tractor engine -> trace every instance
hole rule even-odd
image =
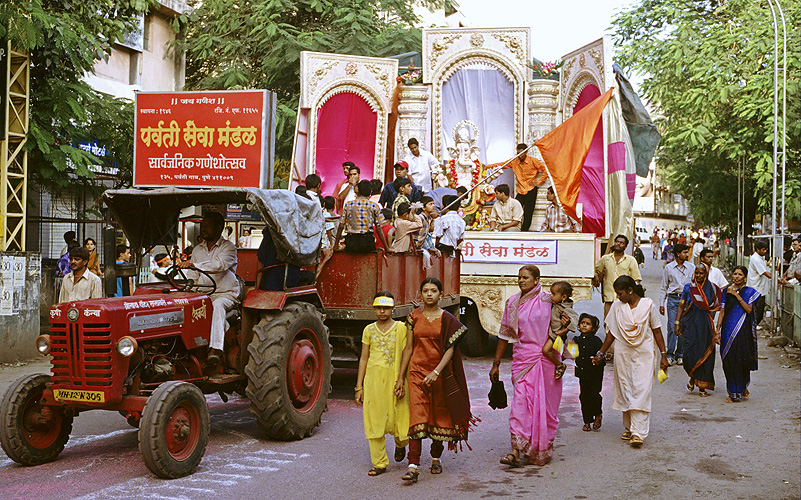
[[[119,403],[125,395],[148,395],[163,381],[195,379],[202,376],[202,364],[197,357],[204,357],[208,343],[212,313],[212,302],[206,295],[180,292],[163,293],[159,290],[143,289],[133,296],[62,303],[50,309],[50,333],[37,338],[37,347],[44,355],[49,351],[52,357],[52,389],[55,400],[73,404],[99,405]]]

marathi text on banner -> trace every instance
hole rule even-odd
[[[465,262],[507,263],[514,264],[557,264],[558,240],[541,240],[529,241],[485,239],[471,239],[464,243],[461,254]]]

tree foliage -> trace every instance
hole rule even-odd
[[[7,37],[15,48],[29,52],[31,59],[30,84],[30,130],[27,143],[30,171],[34,181],[51,190],[69,189],[77,186],[96,187],[94,168],[102,160],[79,147],[80,143],[96,143],[107,148],[107,159],[118,167],[122,180],[131,178],[133,135],[133,106],[130,100],[109,98],[93,90],[82,78],[93,71],[95,64],[102,59],[107,60],[113,44],[123,40],[126,35],[138,28],[137,16],[148,9],[149,3],[143,0],[14,0],[10,2],[0,2],[0,38]]]
[[[412,27],[419,21],[413,10],[415,5],[434,7],[445,3],[439,0],[353,0],[346,2],[331,0],[197,0],[189,3],[193,8],[191,13],[176,20],[176,27],[184,33],[183,40],[175,42],[178,48],[187,52],[187,87],[193,89],[244,89],[265,88],[278,93],[277,155],[283,158],[290,158],[297,110],[300,80],[300,51],[312,51],[380,57],[421,49],[421,31]]]
[[[772,18],[766,1],[740,0],[642,0],[614,18],[617,58],[624,67],[645,77],[640,90],[661,117],[662,139],[657,155],[657,166],[667,171],[672,189],[687,197],[697,222],[704,224],[718,224],[736,228],[738,164],[746,167],[746,213],[752,216],[758,211],[769,212],[772,203],[773,161],[773,97],[774,67]],[[788,216],[798,216],[801,193],[801,133],[799,83],[801,72],[801,41],[797,27],[801,21],[798,0],[781,0],[787,19],[787,137],[786,156]],[[779,167],[778,185],[781,191],[781,171]]]

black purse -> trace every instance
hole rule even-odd
[[[488,396],[489,400],[489,406],[494,409],[502,409],[507,407],[507,395],[502,381],[496,378],[493,382]]]

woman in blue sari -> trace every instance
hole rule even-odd
[[[743,266],[737,266],[733,273],[733,284],[723,289],[722,310],[718,317],[717,334],[716,339],[721,347],[720,351],[727,384],[728,397],[726,402],[735,402],[747,399],[750,394],[747,388],[750,382],[750,371],[758,369],[756,324],[754,307],[761,296],[756,290],[745,285],[748,272],[747,268]]]
[[[695,269],[693,281],[685,285],[678,308],[674,327],[676,335],[683,337],[683,366],[689,377],[687,388],[691,393],[696,385],[699,389],[699,395],[703,397],[708,396],[707,390],[714,390],[714,370],[715,336],[716,330],[713,319],[714,312],[720,309],[721,290],[707,279],[708,271],[706,264],[700,263]]]

